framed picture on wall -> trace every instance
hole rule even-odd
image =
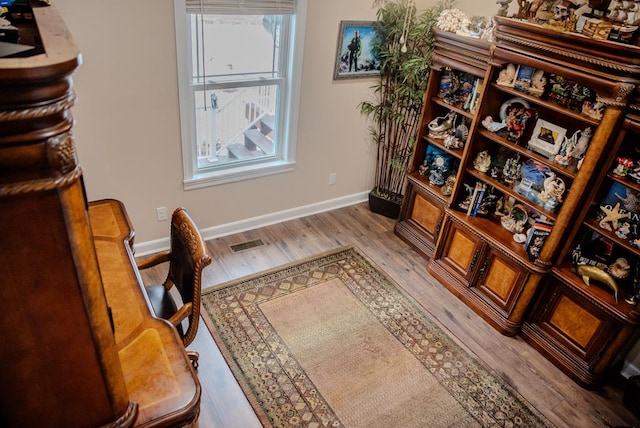
[[[380,62],[373,48],[373,43],[377,33],[374,21],[341,21],[339,30],[334,71],[334,80],[373,77],[379,74],[380,70]]]

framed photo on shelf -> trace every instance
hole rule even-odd
[[[341,21],[339,30],[334,71],[334,80],[374,77],[380,73],[380,61],[373,49],[373,43],[377,33],[374,21]]]
[[[557,154],[562,144],[567,131],[563,128],[559,126],[544,120],[538,119],[528,144],[530,150],[549,157]]]
[[[515,89],[527,92],[532,85],[532,80],[535,69],[534,67],[522,65],[519,65],[516,72],[516,76],[513,85]]]

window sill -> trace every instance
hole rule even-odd
[[[295,162],[287,161],[275,161],[270,163],[262,163],[258,165],[251,165],[244,167],[235,168],[231,170],[218,171],[199,174],[195,174],[193,177],[184,179],[183,184],[184,190],[190,190],[218,185],[245,180],[253,179],[281,173],[292,172],[295,168]]]

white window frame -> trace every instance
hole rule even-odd
[[[282,106],[279,121],[284,123],[278,136],[278,143],[281,149],[278,156],[258,162],[247,163],[204,172],[199,171],[197,165],[197,148],[195,140],[194,92],[191,86],[191,58],[189,21],[184,0],[174,0],[178,85],[182,153],[183,161],[183,188],[188,190],[293,171],[296,163],[295,159],[297,139],[298,115],[301,86],[301,81],[306,15],[308,0],[297,0],[296,13],[292,17],[291,22],[293,38],[291,42],[290,58],[287,70],[287,83],[281,99]]]

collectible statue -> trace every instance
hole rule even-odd
[[[437,117],[428,124],[429,133],[429,137],[442,139],[452,131],[457,114],[451,111],[444,116]]]
[[[509,158],[505,163],[503,170],[504,183],[511,185],[520,177],[520,169],[519,158]]]
[[[474,168],[480,172],[485,173],[489,170],[491,163],[491,157],[488,151],[480,151],[476,157],[473,163]]]
[[[555,5],[553,17],[541,25],[543,26],[557,31],[570,32],[575,31],[577,18],[576,20],[575,11],[576,7],[570,0],[563,0]]]

